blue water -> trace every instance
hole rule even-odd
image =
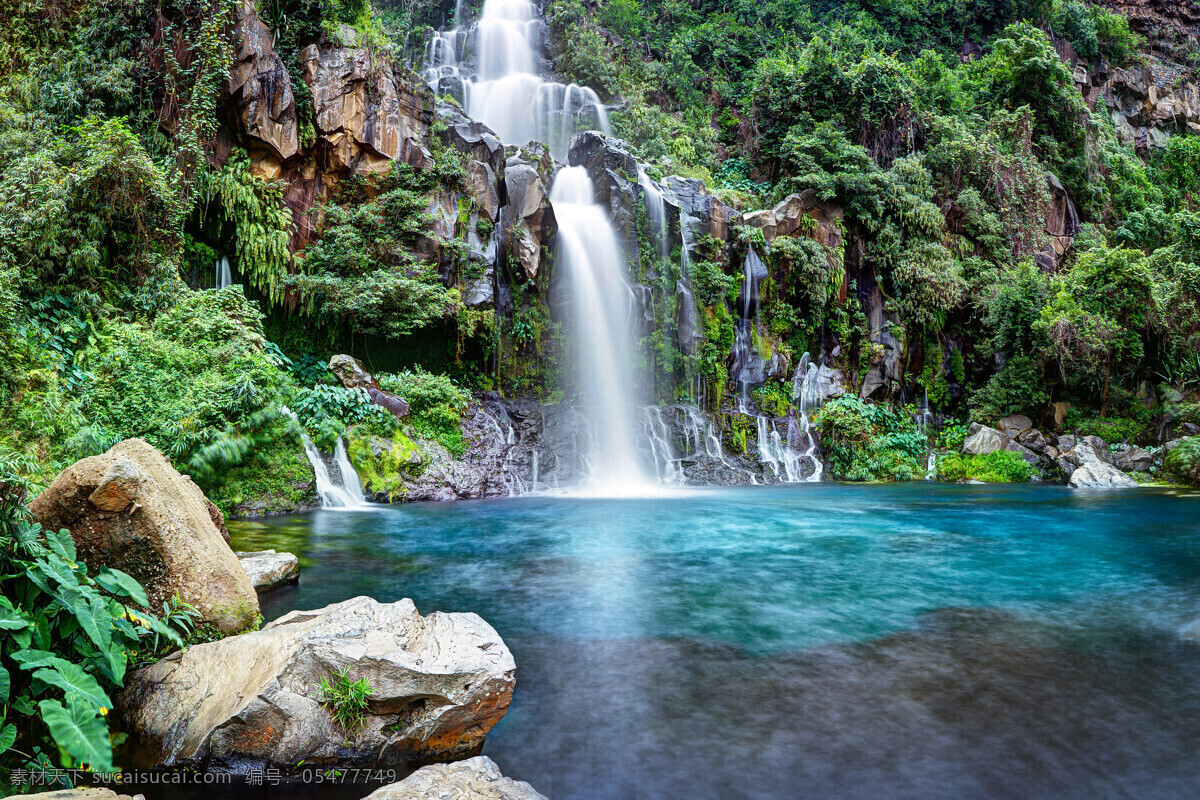
[[[511,776],[528,781],[553,800],[617,798],[974,797],[1196,797],[1200,790],[1200,649],[1178,633],[1200,615],[1200,496],[1157,491],[1075,492],[1056,486],[965,487],[930,484],[875,486],[825,484],[693,491],[654,501],[549,497],[392,506],[366,512],[328,512],[231,525],[237,550],[272,546],[298,553],[304,567],[299,585],[264,597],[267,618],[364,594],[386,602],[411,596],[421,611],[476,611],[497,629],[517,658],[518,682],[511,711],[490,735],[485,750]]]

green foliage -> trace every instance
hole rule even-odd
[[[1114,444],[1131,441],[1147,427],[1147,421],[1130,418],[1089,417],[1081,421],[1078,427],[1079,435],[1096,435],[1103,439],[1110,444]]]
[[[77,560],[75,544],[69,531],[42,531],[22,504],[29,485],[16,475],[29,469],[9,456],[0,456],[0,628],[5,634],[0,641],[0,777],[6,777],[15,769],[60,765],[112,771],[112,739],[105,716],[112,707],[111,694],[122,686],[127,667],[142,652],[154,652],[162,639],[179,646],[183,642],[175,628],[136,608],[148,605],[145,591],[125,573],[105,568],[91,576]]]
[[[338,385],[318,384],[312,388],[299,390],[292,399],[291,406],[301,424],[308,432],[316,445],[326,450],[332,450],[337,439],[342,436],[348,426],[370,422],[376,427],[387,430],[394,427],[395,419],[392,414],[382,407],[374,404],[366,390],[359,388],[346,388]]]
[[[868,403],[853,395],[844,395],[824,405],[817,415],[822,448],[832,476],[840,480],[861,481],[905,481],[922,479],[925,473],[924,460],[928,447],[927,441],[917,431],[911,415],[897,412],[885,406]]]
[[[1164,456],[1164,470],[1175,480],[1194,486],[1200,487],[1200,437],[1194,436],[1183,439]]]
[[[938,479],[943,481],[958,482],[973,480],[988,483],[1003,483],[1026,482],[1032,477],[1033,470],[1023,457],[1018,453],[1005,450],[999,450],[983,455],[970,455],[953,452],[947,453],[938,458],[937,465]]]
[[[461,429],[461,417],[466,411],[471,395],[448,376],[432,374],[419,369],[393,374],[384,374],[377,376],[381,386],[386,390],[403,398],[410,406],[410,419],[413,429],[419,437],[437,440],[454,455],[459,456],[465,451],[466,445]]]
[[[362,727],[372,694],[372,689],[366,676],[355,681],[350,678],[348,668],[344,667],[331,677],[322,678],[320,682],[321,702],[330,713],[334,720],[347,734],[352,735]]]

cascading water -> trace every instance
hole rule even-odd
[[[650,179],[641,163],[637,164],[638,183],[643,192],[644,203],[651,230],[655,235],[657,255],[661,258],[666,258],[669,252],[665,201],[662,189]]]
[[[539,49],[542,25],[530,0],[485,0],[480,19],[473,25],[439,33],[431,39],[426,54],[425,78],[436,94],[461,92],[468,115],[492,128],[504,143],[523,145],[531,141],[546,142],[556,160],[565,160],[569,139],[578,130],[595,129],[610,133],[606,110],[594,91],[587,87],[544,80]],[[464,54],[471,53],[475,66],[472,71]]]
[[[634,408],[631,335],[634,297],[624,273],[624,264],[616,235],[603,208],[595,203],[591,179],[583,167],[565,167],[558,172],[551,190],[551,201],[558,224],[558,259],[570,295],[579,377],[589,415],[595,422],[594,452],[590,460],[589,488],[608,494],[642,493],[653,480],[645,471],[638,456],[633,432]]]
[[[821,405],[822,397],[819,386],[820,368],[810,360],[808,352],[802,355],[793,378],[793,403],[798,406],[798,412],[790,418],[796,428],[795,433],[789,428],[789,444],[793,450],[800,450],[798,459],[809,462],[812,469],[806,480],[810,482],[820,482],[823,474],[823,465],[818,452],[817,438],[811,428],[810,413]]]
[[[231,270],[231,266],[227,257],[223,256],[214,263],[215,281],[215,288],[219,290],[224,288],[232,284]]]
[[[321,453],[301,427],[300,432],[306,457],[314,473],[317,493],[321,500],[323,508],[355,509],[368,507],[359,478],[347,455],[343,441],[340,437],[337,441],[334,458],[340,474],[342,485],[337,485],[332,478]],[[281,411],[298,422],[294,412],[285,407]]]

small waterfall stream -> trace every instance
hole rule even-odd
[[[228,257],[223,256],[214,263],[215,283],[215,288],[219,290],[224,288],[232,284],[231,267]]]
[[[369,507],[358,475],[348,457],[343,440],[339,437],[335,446],[334,459],[339,475],[341,485],[335,482],[330,473],[323,456],[299,424],[295,413],[285,407],[281,411],[297,421],[306,457],[314,473],[317,493],[324,508],[354,509]]]

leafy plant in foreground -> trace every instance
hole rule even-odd
[[[321,678],[320,687],[322,695],[322,703],[330,712],[336,722],[347,732],[352,734],[363,725],[364,717],[372,692],[368,679],[364,677],[352,682],[347,668],[342,668],[333,678]]]

